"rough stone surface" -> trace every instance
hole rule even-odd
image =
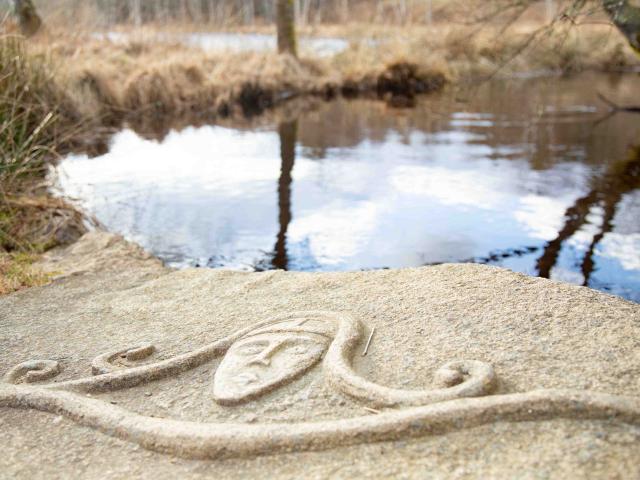
[[[61,410],[54,413],[0,406],[0,478],[204,478],[217,477],[276,478],[640,478],[640,306],[592,290],[529,277],[496,268],[473,265],[448,265],[416,269],[347,273],[243,273],[218,270],[169,270],[138,248],[111,234],[91,233],[69,249],[52,254],[43,265],[58,276],[52,284],[0,298],[0,376],[12,371],[12,384],[0,388],[0,405],[16,391],[79,379],[97,379],[170,360],[231,337],[236,344],[227,353],[178,374],[120,389],[86,390],[68,394],[147,417],[215,424],[229,423],[260,428],[340,421],[365,424],[362,442],[342,447],[339,432],[330,432],[322,451],[304,449],[305,435],[292,453],[230,455],[218,460],[188,459],[199,443],[185,435],[183,453],[160,453],[81,424]],[[298,332],[314,349],[297,351],[301,359],[291,378],[265,377],[264,388],[237,392],[230,402],[217,402],[214,390],[216,369],[223,361],[228,363],[218,381],[222,389],[244,365],[237,355],[252,354],[259,345],[270,355],[285,344],[300,348],[300,338],[290,340],[294,327],[276,322],[256,331],[255,324],[294,313],[318,311],[342,314],[363,326],[343,378],[338,367],[328,369],[324,363],[334,360],[340,367],[340,356],[329,351],[321,361],[316,358],[329,341],[324,330]],[[472,393],[481,397],[419,406],[398,405],[393,395],[404,390],[425,390],[417,404],[426,403],[434,389],[461,392],[469,379],[468,367],[441,369],[452,361],[472,361],[491,366],[496,378]],[[439,418],[446,427],[412,437],[403,430],[390,441],[373,442],[368,431],[415,411],[417,430],[429,418]],[[61,373],[44,371],[40,381],[16,381],[33,362],[14,370],[17,365],[34,360],[57,361]],[[469,420],[473,409],[491,413],[482,421]],[[366,356],[360,354],[372,328],[376,328]],[[295,361],[281,356],[277,368],[287,368]],[[106,375],[92,377],[92,366]],[[564,398],[558,389],[574,392]]]

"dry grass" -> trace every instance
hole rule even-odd
[[[496,75],[508,76],[536,72],[564,74],[576,73],[587,70],[614,71],[640,67],[639,59],[629,47],[624,39],[614,28],[607,25],[587,25],[579,27],[561,25],[555,28],[546,28],[541,24],[517,24],[505,30],[497,26],[483,26],[439,25],[431,27],[417,26],[399,28],[352,25],[343,30],[343,35],[351,39],[351,48],[334,59],[332,67],[346,75],[360,75],[374,65],[386,64],[400,59],[445,73],[451,81],[466,81]]]
[[[187,116],[194,120],[258,114],[293,97],[306,96],[331,97],[343,90],[364,95],[386,94],[378,79],[388,77],[389,68],[403,61],[371,59],[371,63],[357,72],[350,68],[340,69],[343,59],[329,60],[306,58],[297,60],[290,56],[264,52],[220,53],[209,53],[177,44],[145,42],[138,40],[125,43],[113,43],[87,38],[43,35],[31,48],[35,53],[48,55],[64,67],[55,78],[56,86],[66,94],[79,118],[99,119],[102,127],[117,126],[125,119],[139,130],[157,129],[160,124]],[[406,81],[406,96],[441,87],[446,77],[439,69],[421,62],[411,66],[411,77],[397,77],[397,81]]]
[[[638,60],[620,35],[611,27],[600,25],[545,30],[534,24],[514,26],[504,31],[495,26],[478,27],[451,25],[394,27],[350,24],[345,26],[316,28],[314,33],[339,35],[351,42],[348,50],[332,58],[303,58],[299,62],[291,57],[269,53],[207,53],[197,48],[168,42],[152,41],[157,36],[150,27],[132,37],[132,41],[112,43],[81,35],[71,36],[49,31],[32,48],[37,54],[46,54],[64,67],[56,77],[56,83],[66,94],[81,118],[99,119],[102,126],[116,126],[124,119],[151,125],[172,117],[189,116],[209,119],[236,114],[254,114],[292,97],[309,95],[330,97],[339,92],[364,95],[389,93],[380,90],[396,64],[411,65],[411,78],[395,78],[400,81],[406,80],[407,94],[419,93],[416,84],[424,84],[424,90],[439,88],[446,81],[465,81],[496,75],[510,75],[531,72],[552,72],[567,74],[588,70],[615,71],[639,65]]]
[[[62,108],[65,103],[60,92],[54,87],[54,76],[44,59],[26,54],[23,41],[20,37],[6,36],[0,38],[0,178],[3,186],[10,185],[24,175],[32,175],[44,167],[44,159],[47,155],[49,146],[59,142],[60,133],[57,127],[59,118],[64,115]]]
[[[56,85],[56,70],[45,56],[29,54],[21,37],[5,36],[0,39],[0,252],[27,252],[34,253],[71,239],[73,231],[80,232],[84,229],[79,215],[63,202],[50,199],[45,195],[41,198],[34,196],[42,193],[44,189],[41,184],[46,172],[48,162],[55,157],[57,148],[68,143],[80,131],[77,127],[79,117],[66,93]],[[2,278],[3,285],[15,281]],[[5,257],[3,261],[6,265],[13,256]],[[22,271],[16,266],[16,272]]]
[[[18,196],[12,195],[5,195],[2,202],[2,210],[0,214],[0,242],[4,250],[13,251],[27,251],[31,253],[39,253],[61,244],[67,244],[74,241],[86,231],[82,214],[63,200],[51,197],[44,192],[38,193],[31,193],[27,191]]]
[[[50,282],[50,275],[43,272],[33,265],[37,258],[36,256],[24,253],[4,253],[0,252],[0,295],[3,295],[26,288],[45,285]]]

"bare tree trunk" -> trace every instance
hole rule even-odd
[[[208,23],[211,21],[211,7],[210,0],[200,0],[200,10],[201,18],[203,22]]]
[[[224,23],[225,16],[224,11],[225,13],[224,6],[221,0],[216,0],[215,7],[215,23],[219,25]]]
[[[255,22],[255,6],[253,0],[245,0],[243,7],[243,23],[246,25],[253,25]]]
[[[295,9],[294,0],[277,0],[277,17],[276,21],[277,25],[277,33],[278,49],[279,53],[288,53],[297,56],[296,38],[295,29]]]
[[[181,14],[182,12],[182,21],[186,20],[192,23],[196,20],[195,19],[189,0],[183,0],[182,3]]]
[[[433,4],[432,0],[426,0],[427,5],[425,18],[428,25],[431,25],[433,22]]]
[[[180,18],[183,11],[183,3],[179,0],[167,0],[166,7],[166,14],[170,20],[176,20]]]
[[[376,10],[374,22],[377,23],[381,23],[384,16],[384,12],[385,8],[383,0],[377,0]]]
[[[143,23],[148,22],[152,22],[156,20],[158,7],[155,2],[151,2],[145,1],[147,2],[142,3],[142,19]]]
[[[134,24],[139,27],[142,23],[142,0],[132,0],[132,4],[131,8],[133,15]]]
[[[303,25],[307,25],[309,22],[309,15],[311,0],[302,0],[299,13],[300,21]]]
[[[31,0],[12,0],[12,4],[14,12],[17,17],[21,32],[26,36],[31,36],[38,32],[42,25],[42,21],[37,12]]]
[[[397,0],[397,8],[396,8],[398,23],[403,25],[407,23],[407,7],[406,0]]]
[[[323,19],[322,15],[323,11],[323,9],[322,0],[318,0],[315,10],[314,23],[317,24],[321,24]]]
[[[275,19],[274,10],[274,6],[273,2],[266,2],[263,4],[265,21],[271,23],[273,23]]]
[[[348,23],[349,19],[349,0],[342,0],[341,10],[342,12],[341,16],[342,18],[342,22],[344,23]]]
[[[114,21],[117,23],[124,23],[129,21],[131,12],[129,2],[126,0],[116,0],[113,2],[114,14]]]

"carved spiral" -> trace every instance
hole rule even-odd
[[[8,383],[16,384],[22,381],[26,383],[33,383],[51,379],[60,373],[60,367],[59,362],[52,360],[31,360],[19,364],[12,368],[4,377],[4,381]]]
[[[324,314],[330,315],[339,321],[339,329],[335,339],[329,348],[324,364],[327,381],[336,389],[344,394],[377,407],[408,406],[426,405],[458,398],[482,396],[492,393],[496,386],[496,377],[492,366],[488,363],[474,360],[466,360],[449,362],[437,371],[434,379],[437,386],[442,388],[415,390],[390,388],[367,380],[354,371],[351,365],[356,346],[362,337],[362,324],[349,315],[343,314]]]
[[[92,375],[103,375],[122,369],[112,363],[117,359],[122,358],[131,361],[138,361],[147,358],[153,354],[156,350],[155,345],[148,343],[132,347],[114,352],[102,354],[94,358],[92,362]]]

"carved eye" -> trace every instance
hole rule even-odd
[[[256,344],[252,345],[246,345],[238,349],[238,353],[242,355],[250,356],[259,354],[260,353],[264,350],[265,346],[263,345],[259,345]]]

